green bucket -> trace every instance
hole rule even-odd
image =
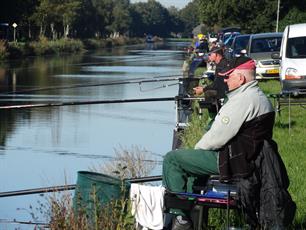
[[[73,201],[73,205],[74,209],[77,213],[81,211],[83,212],[86,211],[87,216],[92,216],[95,211],[99,208],[113,200],[119,199],[123,196],[126,196],[129,189],[129,183],[123,182],[119,179],[108,175],[92,172],[84,171],[79,171],[77,177],[77,181],[75,193]]]

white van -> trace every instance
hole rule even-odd
[[[296,96],[299,95],[306,94],[306,23],[302,24],[288,25],[285,29],[283,33],[282,43],[280,53],[281,64],[280,67],[280,77],[282,88],[282,93],[291,93]]]

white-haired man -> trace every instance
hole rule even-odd
[[[186,179],[190,176],[205,176],[213,174],[220,174],[220,179],[226,180],[230,178],[244,178],[251,174],[253,170],[252,160],[256,159],[261,149],[263,141],[272,139],[272,133],[274,121],[274,110],[270,102],[263,92],[259,89],[257,80],[255,82],[255,63],[252,59],[245,57],[239,57],[232,60],[229,66],[229,71],[218,74],[223,76],[229,90],[226,96],[225,102],[216,116],[210,128],[196,144],[194,149],[181,149],[172,151],[166,154],[163,164],[163,183],[166,188],[173,192],[186,192]],[[181,210],[171,210],[177,217],[174,222],[172,228],[174,230],[192,230],[192,224],[187,215]]]

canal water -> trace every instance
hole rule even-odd
[[[139,148],[150,152],[150,158],[162,162],[162,157],[167,151],[171,150],[173,130],[175,126],[175,104],[172,100],[165,102],[150,102],[115,104],[78,105],[70,106],[7,110],[0,110],[0,192],[76,183],[77,171],[97,168],[113,159],[116,150]],[[184,56],[183,48],[189,44],[183,43],[168,43],[163,45],[139,46],[123,47],[80,54],[44,57],[26,58],[6,63],[0,66],[0,105],[6,105],[63,102],[79,101],[146,98],[159,97],[171,97],[177,95],[178,89],[177,81],[172,81],[135,84],[106,85],[83,87],[59,88],[65,86],[102,84],[112,82],[145,80],[150,79],[161,79],[181,75]],[[40,209],[40,203],[47,198],[36,195],[27,195],[16,197],[0,198],[0,229],[33,229],[33,226],[8,224],[5,220],[30,221],[45,221],[42,215],[38,213]],[[159,175],[162,171],[159,163],[150,175]]]

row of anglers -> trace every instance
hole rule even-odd
[[[276,79],[281,81],[282,93],[291,93],[296,96],[306,94],[306,23],[301,24],[288,25],[283,32],[276,32],[253,34],[242,34],[239,28],[235,27],[230,27],[226,28],[220,32],[217,38],[213,38],[202,34],[198,34],[194,44],[190,50],[191,55],[191,69],[189,74],[192,74],[195,69],[195,66],[206,65],[205,62],[209,57],[210,49],[216,46],[222,47],[223,51],[223,56],[227,59],[231,59],[238,56],[247,56],[255,60],[256,64],[256,80],[267,79]]]
[[[197,39],[189,50],[191,59],[187,69],[188,79],[192,79],[196,68],[204,63],[212,63],[215,68],[210,70],[211,82],[206,85],[193,87],[194,93],[198,95],[204,94],[205,99],[211,98],[218,102],[208,108],[212,119],[207,127],[203,127],[204,133],[192,149],[178,148],[166,153],[163,162],[162,180],[163,186],[161,190],[164,194],[157,192],[155,187],[151,188],[138,186],[132,188],[131,197],[137,222],[142,226],[152,229],[191,230],[207,228],[207,215],[203,218],[203,212],[195,212],[195,206],[214,207],[224,204],[226,208],[238,208],[243,214],[244,219],[249,229],[287,229],[291,224],[295,216],[296,206],[288,191],[289,181],[286,169],[277,148],[277,143],[272,140],[275,114],[274,109],[270,101],[260,89],[256,80],[260,73],[262,77],[280,74],[276,70],[275,63],[263,62],[268,66],[272,66],[273,71],[266,69],[264,73],[259,72],[258,66],[260,62],[249,53],[241,51],[249,47],[252,53],[265,54],[279,51],[283,33],[272,33],[248,35],[243,35],[236,31],[230,31],[230,37],[226,37],[226,32],[219,38],[223,40],[209,42],[209,38],[199,33]],[[219,195],[217,190],[207,187],[210,183],[212,175],[218,175],[218,180],[228,188],[220,192],[224,195]],[[247,36],[250,44],[240,48],[239,54],[234,52],[229,47],[235,44],[241,44],[237,38]],[[165,211],[173,216],[171,223],[166,226],[161,213]],[[162,199],[166,205],[159,210],[146,209],[149,202],[156,208],[158,204],[162,204]],[[237,204],[231,203],[234,188]],[[194,205],[188,206],[187,201],[195,197]],[[196,188],[199,184],[204,187],[197,193]],[[228,218],[225,218],[227,223],[226,229],[230,229]],[[146,213],[154,213],[151,217]],[[149,194],[143,197],[144,193]]]
[[[203,127],[204,133],[193,148],[179,148],[166,153],[163,162],[162,181],[163,187],[159,188],[147,186],[133,186],[131,190],[131,198],[136,219],[140,226],[153,229],[190,230],[207,229],[207,211],[197,212],[201,206],[206,210],[213,207],[224,208],[237,208],[242,214],[248,229],[286,229],[291,225],[295,215],[296,206],[288,191],[289,181],[286,169],[277,148],[277,143],[272,140],[275,114],[274,109],[270,101],[260,89],[256,80],[256,63],[252,58],[242,55],[226,60],[223,46],[216,46],[211,48],[208,54],[209,61],[216,63],[214,81],[206,87],[198,86],[193,89],[198,94],[210,92],[210,96],[217,97],[223,103],[210,110],[212,121],[207,127]],[[226,189],[221,190],[211,187],[211,175],[218,175],[218,180]],[[172,214],[172,221],[165,225],[164,212]],[[226,229],[230,229],[229,213],[224,219],[227,224]],[[164,208],[155,204],[165,204]],[[193,198],[192,205],[187,204]],[[147,208],[148,204],[152,204],[152,208]],[[200,191],[196,190],[200,186]]]
[[[226,204],[225,208],[234,207],[240,210],[249,229],[286,229],[291,225],[295,215],[296,206],[288,191],[289,181],[286,169],[277,148],[277,143],[272,139],[275,114],[270,101],[260,89],[256,79],[279,77],[279,71],[280,59],[272,59],[272,53],[280,53],[281,46],[294,44],[297,48],[297,43],[290,42],[291,35],[289,31],[300,30],[305,24],[288,26],[284,33],[243,34],[234,30],[223,33],[217,40],[209,42],[209,38],[199,33],[192,49],[189,49],[191,61],[188,67],[188,78],[193,78],[195,69],[202,64],[211,63],[215,66],[210,70],[212,83],[204,86],[197,86],[193,88],[195,94],[199,95],[204,94],[204,99],[215,98],[213,105],[208,107],[212,120],[207,127],[203,128],[205,131],[203,135],[197,142],[193,149],[178,148],[167,153],[164,158],[162,175],[163,185],[166,195],[159,195],[166,203],[166,210],[174,216],[170,226],[159,226],[163,229],[181,230],[204,229],[207,225],[207,211],[203,218],[203,212],[194,217],[194,205],[186,209],[186,203],[179,203],[184,198],[196,197],[198,206],[211,207],[220,207],[220,204]],[[220,192],[225,196],[217,194],[217,189],[209,189],[211,175],[218,175],[218,180],[228,188]],[[138,223],[150,228],[147,224],[146,219],[141,217],[144,212],[141,204],[138,212]],[[141,189],[137,187],[132,193],[135,199],[141,203],[138,194]],[[205,187],[198,194],[194,195],[198,183]],[[233,189],[235,191],[237,204],[231,203]],[[227,214],[226,223],[226,229],[231,229]],[[169,194],[174,194],[175,198],[169,199]],[[303,40],[303,35],[297,39]],[[298,57],[303,58],[301,52]],[[299,37],[299,32],[294,34]],[[194,182],[192,187],[190,180]],[[152,197],[148,198],[152,202]],[[158,194],[155,190],[154,194]]]

